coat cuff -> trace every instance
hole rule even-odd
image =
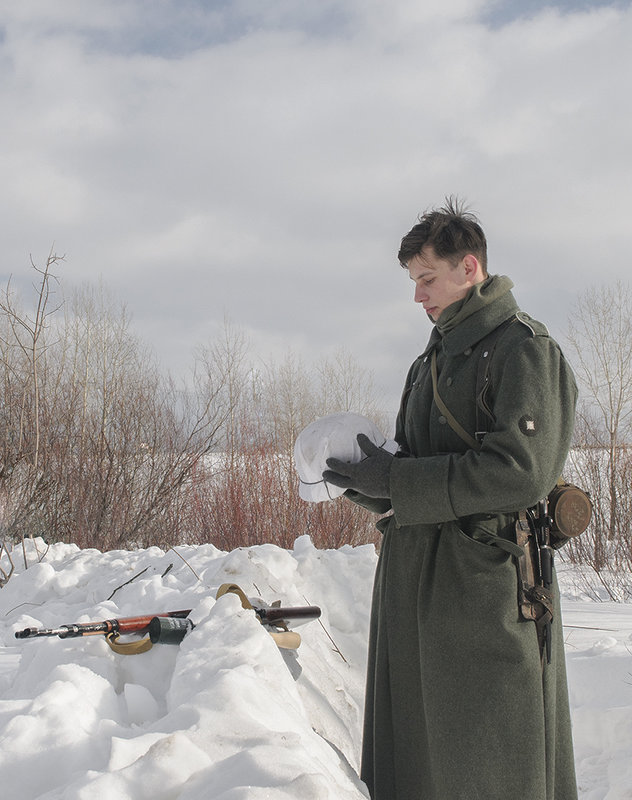
[[[371,512],[379,514],[384,514],[391,510],[391,503],[389,499],[383,498],[374,498],[366,496],[352,489],[349,489],[344,492],[344,497]]]
[[[457,518],[451,503],[448,487],[448,480],[450,465],[450,455],[417,458],[412,457],[393,460],[390,475],[391,503],[398,525],[429,524],[449,521]]]

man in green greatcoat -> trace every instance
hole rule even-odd
[[[577,798],[559,600],[554,577],[554,616],[550,631],[550,662],[542,650],[535,622],[520,617],[518,598],[516,523],[520,512],[545,498],[560,477],[571,441],[577,391],[571,368],[543,325],[518,309],[508,277],[487,274],[486,238],[476,218],[449,200],[445,207],[425,214],[403,239],[398,259],[415,284],[415,297],[435,324],[427,347],[408,372],[394,437],[401,448],[395,457],[359,436],[366,458],[357,465],[330,459],[323,479],[347,489],[346,497],[378,513],[392,512],[377,524],[384,534],[374,586],[366,696],[362,774],[374,800],[573,800]],[[483,416],[476,397],[482,367],[489,360]]]

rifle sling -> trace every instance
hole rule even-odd
[[[111,649],[116,653],[120,655],[134,655],[146,652],[152,648],[152,642],[149,636],[140,639],[127,642],[118,642],[119,634],[115,630],[106,635],[106,640]]]
[[[435,403],[447,421],[450,426],[464,442],[477,451],[481,450],[481,444],[472,437],[460,424],[455,418],[447,407],[438,393],[437,382],[437,378],[436,349],[432,351],[431,362],[431,370],[433,391],[433,395]]]

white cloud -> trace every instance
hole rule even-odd
[[[488,231],[493,269],[511,274],[527,310],[535,316],[560,312],[560,303],[542,299],[542,281],[567,302],[593,278],[597,258],[602,280],[620,278],[629,247],[630,121],[632,10],[599,5],[586,12],[542,11],[506,24],[490,25],[497,4],[487,2],[419,3],[415,0],[332,0],[317,4],[247,1],[224,3],[63,2],[3,3],[4,36],[0,41],[0,100],[4,113],[0,134],[1,208],[4,222],[3,273],[26,271],[29,252],[46,256],[53,241],[67,256],[66,281],[102,278],[125,299],[141,333],[149,334],[166,363],[176,367],[225,314],[249,329],[264,354],[287,340],[315,359],[342,344],[381,374],[395,398],[407,367],[430,331],[395,260],[398,243],[420,212],[452,192],[467,196]]]

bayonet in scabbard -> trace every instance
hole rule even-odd
[[[552,520],[548,512],[548,503],[546,499],[538,503],[538,514],[536,520],[536,536],[540,576],[539,576],[542,589],[542,597],[548,600],[548,604],[544,604],[546,610],[540,621],[540,625],[542,629],[542,637],[547,663],[551,662],[551,647],[552,639],[551,629],[553,617],[553,567],[554,551],[551,545],[551,536]]]
[[[286,627],[291,620],[303,621],[304,622],[319,618],[321,614],[321,609],[316,606],[284,607],[265,607],[261,608],[253,605],[253,608],[263,625],[282,627]]]

